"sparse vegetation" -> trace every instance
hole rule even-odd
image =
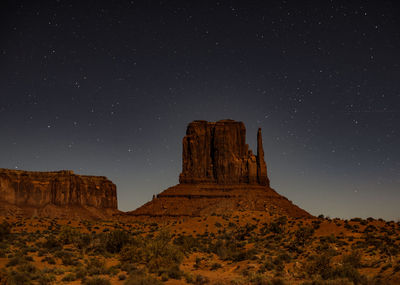
[[[0,252],[5,260],[0,278],[7,278],[7,284],[50,284],[76,282],[84,284],[111,284],[115,281],[125,284],[159,284],[176,279],[189,284],[224,284],[217,276],[230,279],[232,284],[291,284],[291,280],[303,280],[303,284],[386,284],[385,279],[400,275],[400,228],[399,224],[370,219],[355,219],[347,221],[321,218],[308,220],[291,219],[286,217],[270,217],[250,216],[246,218],[246,212],[238,215],[216,215],[203,218],[183,221],[118,223],[105,221],[70,223],[47,219],[41,220],[36,229],[31,221],[21,218],[12,222],[7,221],[0,224]],[[209,271],[211,275],[204,276],[204,271]],[[192,224],[197,226],[191,230]]]

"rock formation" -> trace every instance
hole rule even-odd
[[[180,184],[172,187],[153,197],[153,200],[127,214],[135,216],[199,216],[214,213],[225,213],[229,211],[243,210],[254,211],[266,211],[271,214],[287,215],[293,217],[312,217],[309,213],[294,205],[286,198],[280,195],[269,186],[263,147],[261,129],[257,132],[257,152],[255,156],[245,143],[246,131],[244,123],[231,120],[222,120],[217,122],[195,121],[189,124],[183,141],[182,164],[182,172],[179,177]]]
[[[183,152],[182,157],[183,163],[179,181],[184,184],[214,183],[227,185],[230,184],[248,184],[269,185],[269,181],[266,172],[266,168],[262,143],[261,130],[258,131],[257,148],[257,156],[252,153],[245,141],[246,135],[246,130],[243,123],[230,120],[224,120],[216,122],[198,121],[191,122],[187,128],[186,135],[183,139]]]
[[[117,205],[116,186],[109,180],[105,177],[99,176],[85,176],[77,175],[70,171],[44,172],[34,172],[4,169],[0,169],[0,203],[15,206],[24,210],[29,209],[35,213],[42,212],[43,209],[56,208],[58,213],[64,209],[75,209],[83,208],[95,210],[117,210]],[[45,211],[48,214],[52,214]]]

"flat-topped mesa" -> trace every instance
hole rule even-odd
[[[117,205],[116,186],[104,176],[83,176],[74,174],[73,171],[66,170],[50,172],[35,172],[4,169],[0,169],[0,201],[20,207],[27,207],[40,208],[48,205],[61,206],[87,206],[99,209],[117,209]]]
[[[258,130],[257,139],[257,155],[254,155],[246,143],[246,130],[243,123],[231,120],[222,120],[217,122],[195,121],[189,124],[187,128],[186,135],[183,139],[182,172],[178,181],[182,184],[247,184],[269,186],[269,180],[267,176],[267,172],[262,143],[261,129]]]

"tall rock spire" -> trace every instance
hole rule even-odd
[[[246,129],[242,122],[230,120],[222,120],[216,122],[194,121],[189,124],[183,139],[182,166],[182,171],[179,178],[179,184],[169,188],[155,196],[155,198],[136,210],[127,214],[135,216],[144,216],[199,217],[216,213],[220,214],[231,213],[235,211],[259,211],[273,215],[284,215],[290,217],[312,217],[309,213],[292,204],[288,199],[280,195],[269,187],[269,183],[263,149],[261,130],[258,130],[257,143],[257,153],[253,154],[246,143]]]
[[[262,142],[258,144],[261,146],[261,154],[258,149],[260,160],[249,149],[245,141],[246,135],[246,130],[243,123],[231,120],[222,120],[217,122],[195,121],[189,124],[183,141],[182,172],[180,175],[180,183],[187,184],[251,184],[268,185],[268,181],[265,163],[263,157]]]
[[[258,184],[262,185],[266,185],[269,186],[269,180],[267,176],[267,172],[266,165],[264,158],[264,153],[262,141],[262,137],[261,128],[259,128],[257,134],[257,180]]]

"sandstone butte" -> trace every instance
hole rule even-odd
[[[125,213],[118,211],[116,187],[107,177],[75,175],[72,171],[34,172],[16,170],[0,169],[0,215],[20,215],[29,216],[90,219],[103,219],[145,216],[157,217],[196,216],[215,213],[223,214],[229,211],[266,211],[271,214],[287,215],[293,217],[306,218],[312,216],[272,189],[268,179],[260,128],[257,134],[257,153],[253,154],[246,143],[246,130],[243,123],[231,120],[222,120],[217,122],[195,121],[188,125],[186,135],[183,139],[182,172],[179,177],[179,184],[170,188],[155,196],[152,201],[133,211]]]
[[[267,169],[264,157],[261,129],[257,132],[257,153],[253,154],[246,143],[246,130],[243,123],[231,120],[224,120],[213,122],[198,120],[189,124],[186,131],[186,135],[183,139],[182,166],[182,172],[179,177],[179,184],[169,188],[159,194],[154,196],[152,200],[135,210],[127,213],[127,215],[157,217],[170,216],[174,217],[183,216],[199,216],[213,213],[222,214],[231,211],[265,211],[272,215],[285,215],[296,218],[308,218],[313,217],[271,188],[267,174]]]
[[[104,219],[118,213],[116,187],[112,182],[105,177],[99,176],[88,176],[76,175],[71,171],[35,172],[4,169],[0,169],[0,214],[5,215],[17,215],[47,217],[72,218],[95,219]]]

